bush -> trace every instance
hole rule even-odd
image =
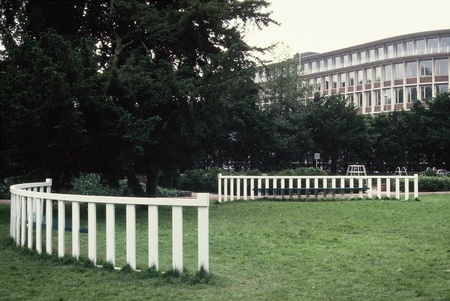
[[[0,199],[9,199],[11,198],[10,191],[10,186],[21,183],[27,182],[27,181],[25,177],[10,177],[3,179],[0,183]]]
[[[124,190],[124,182],[121,183],[121,188],[117,189],[114,189],[105,185],[101,182],[101,178],[99,174],[82,173],[79,177],[73,178],[70,184],[71,188],[63,193],[82,195],[112,196],[120,196]]]
[[[181,177],[178,188],[184,190],[199,192],[205,192],[216,193],[218,184],[217,178],[217,174],[221,173],[224,175],[235,175],[258,176],[264,175],[257,169],[238,171],[240,172],[230,172],[217,168],[215,168],[210,171],[206,171],[202,169],[197,169],[189,170],[183,175]],[[301,168],[283,170],[276,173],[270,173],[271,175],[290,176],[313,175],[324,175],[327,173],[319,168],[305,167],[299,167]]]
[[[420,176],[419,179],[419,191],[422,192],[445,191],[450,191],[450,177],[446,176]]]
[[[182,175],[179,184],[178,189],[185,190],[199,192],[206,192],[215,193],[217,190],[218,183],[217,179],[217,175],[223,171],[218,168],[215,168],[209,171],[206,171],[202,169],[194,169],[186,171],[186,173]]]
[[[134,196],[131,190],[129,189],[127,180],[119,180],[119,188],[112,188],[102,183],[101,178],[99,174],[81,174],[79,177],[75,178],[71,181],[71,188],[63,192],[68,194],[89,195],[114,196]],[[173,197],[182,195],[181,190],[162,188],[164,187],[157,187],[157,197]],[[145,185],[142,183],[140,183],[142,189],[145,193]]]
[[[300,168],[293,169],[289,169],[283,170],[275,174],[275,175],[286,176],[309,176],[326,175],[327,173],[321,169],[317,168],[309,167],[298,167]]]

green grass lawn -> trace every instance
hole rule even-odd
[[[208,283],[194,284],[183,277],[146,277],[147,273],[119,273],[73,263],[69,260],[57,260],[46,257],[39,257],[12,246],[9,237],[9,205],[0,205],[0,300],[256,300],[450,300],[450,195],[421,195],[419,201],[376,200],[316,202],[247,201],[210,205],[210,264],[211,278]],[[196,237],[195,230],[196,210],[186,210],[184,215],[186,228],[195,228],[185,232],[185,265],[192,273],[196,268]],[[171,267],[170,240],[170,208],[161,209],[161,240],[168,238],[169,242],[161,242],[160,269],[167,272]],[[146,213],[138,213],[138,254],[143,253],[137,265],[145,269],[146,258]],[[124,219],[117,221],[117,235],[120,239],[124,230]],[[119,258],[126,247],[119,242],[117,251]],[[99,258],[105,252],[99,246]],[[120,207],[115,216],[122,216]],[[98,229],[99,236],[105,231]],[[117,265],[124,263],[119,259]]]

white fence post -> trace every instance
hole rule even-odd
[[[158,206],[148,206],[148,253],[149,251],[148,258],[148,263],[149,267],[153,267],[158,270],[159,255],[158,240]]]
[[[209,207],[198,207],[198,267],[199,271],[202,267],[206,272],[209,272]],[[197,197],[205,202],[209,202],[209,195],[205,193],[199,193]]]
[[[53,238],[53,231],[52,227],[53,219],[53,207],[52,200],[48,199],[46,201],[46,250],[47,254],[51,255],[53,251],[53,244],[52,246]]]
[[[63,257],[65,252],[65,206],[64,201],[60,200],[58,202],[58,255],[59,257]]]
[[[27,200],[27,213],[28,217],[27,217],[28,229],[27,236],[28,234],[27,240],[28,238],[28,248],[31,249],[32,249],[33,245],[33,203],[34,203],[31,197],[28,197]]]
[[[72,256],[79,260],[80,252],[80,206],[79,202],[72,202]]]
[[[399,200],[400,198],[400,177],[396,177],[395,181],[396,191],[396,199]]]
[[[42,206],[41,208],[42,199],[38,198],[35,198],[36,202],[35,220],[36,224],[36,250],[38,254],[42,254]]]
[[[172,246],[173,266],[173,270],[177,270],[181,272],[183,271],[183,214],[182,207],[178,206],[173,206],[172,209]]]
[[[228,178],[225,177],[224,180],[224,184],[223,182],[224,188],[224,199],[225,203],[227,201],[228,193]]]
[[[409,178],[405,178],[404,181],[405,179],[405,186],[404,190],[405,188],[404,194],[405,192],[405,200],[408,200],[409,198],[410,191],[409,190]]]
[[[88,203],[88,256],[91,261],[92,261],[94,265],[97,263],[97,215],[96,204],[94,203]]]
[[[243,181],[243,190],[244,200],[247,200],[248,194],[248,185],[247,181],[248,182],[247,178],[244,178]]]
[[[136,206],[132,204],[127,204],[126,207],[126,253],[127,263],[130,265],[131,269],[136,270]]]
[[[251,200],[254,200],[255,192],[254,194],[255,184],[255,180],[254,178],[250,178],[250,196]]]
[[[217,176],[218,180],[218,201],[219,203],[222,202],[222,175],[220,172]]]
[[[115,205],[113,204],[106,204],[106,261],[112,264],[115,265]]]
[[[418,199],[419,185],[419,178],[418,174],[414,174],[414,199]]]

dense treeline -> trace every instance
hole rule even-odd
[[[374,117],[359,115],[356,108],[339,95],[302,102],[308,90],[303,85],[283,79],[276,85],[267,87],[275,96],[269,107],[262,110],[256,105],[261,97],[261,87],[254,82],[255,67],[252,56],[254,49],[245,43],[243,35],[246,24],[265,26],[273,22],[265,11],[268,4],[265,0],[254,1],[190,0],[153,1],[131,0],[69,1],[3,0],[1,4],[1,40],[4,47],[0,54],[1,156],[0,178],[23,176],[39,179],[53,177],[56,186],[68,183],[70,178],[82,172],[101,173],[111,186],[118,186],[118,180],[126,176],[131,187],[139,194],[136,175],[145,175],[147,179],[147,193],[155,195],[158,172],[168,174],[193,168],[221,167],[232,162],[235,168],[250,168],[264,171],[314,165],[314,153],[321,153],[321,166],[334,173],[353,163],[367,164],[371,170],[388,171],[402,165],[415,170],[427,166],[445,167],[450,161],[450,102],[448,94],[441,94],[427,102],[426,110],[419,101],[410,112],[395,112]]]

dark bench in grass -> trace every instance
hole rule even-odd
[[[280,194],[284,195],[284,192],[290,192],[288,193],[297,192],[300,196],[301,192],[305,192],[307,197],[312,193],[317,197],[318,193],[323,193],[325,197],[325,195],[332,192],[334,196],[337,193],[343,194],[346,193],[356,193],[363,192],[367,191],[368,187],[362,186],[364,187],[338,187],[334,188],[328,187],[324,188],[324,187],[313,188],[315,187],[306,188],[308,187],[294,188],[278,188],[280,187],[275,188],[271,187],[272,188],[254,188],[254,191],[257,192],[261,191],[262,192],[280,192]]]

